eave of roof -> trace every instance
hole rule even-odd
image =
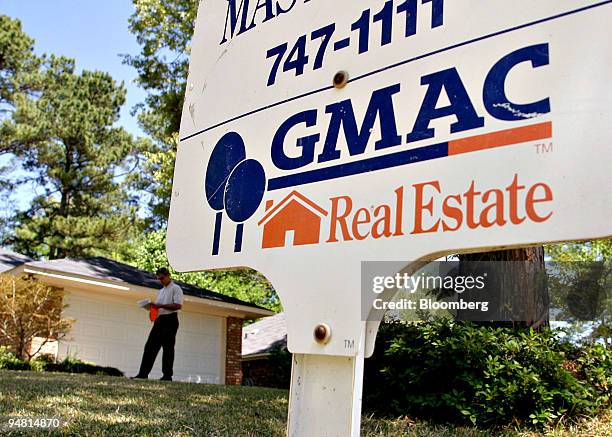
[[[54,272],[58,274],[89,278],[96,280],[109,281],[116,284],[126,284],[156,290],[160,288],[159,282],[154,274],[116,261],[100,257],[82,259],[63,259],[48,261],[41,261],[29,262],[25,264],[26,269],[41,272]],[[219,306],[230,307],[239,311],[248,312],[262,316],[273,315],[273,312],[265,308],[228,296],[178,281],[174,281],[183,289],[184,294],[217,303]]]
[[[33,261],[32,259],[24,255],[8,250],[0,248],[0,273],[7,272],[16,268],[28,262]]]

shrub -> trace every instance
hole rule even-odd
[[[0,369],[11,370],[30,370],[30,366],[29,363],[23,360],[19,359],[16,355],[9,351],[7,347],[0,346]]]
[[[30,276],[17,277],[12,275],[0,274],[0,336],[5,344],[9,345],[17,357],[23,360],[28,361],[41,350],[44,345],[49,341],[62,339],[71,328],[73,321],[62,317],[62,313],[66,306],[63,302],[64,292],[61,288],[49,286]],[[44,339],[36,349],[29,348],[36,337]]]
[[[124,376],[123,372],[115,368],[98,366],[94,364],[81,361],[72,357],[66,357],[63,361],[55,362],[46,360],[42,361],[41,368],[44,371],[71,373],[81,373],[112,376]],[[33,361],[39,361],[38,359]]]
[[[98,366],[94,364],[81,361],[72,357],[66,357],[62,362],[55,362],[52,357],[44,355],[38,357],[28,362],[17,357],[5,347],[0,347],[0,369],[11,370],[27,370],[70,373],[82,373],[112,376],[124,376],[123,372],[115,368]]]
[[[566,360],[564,367],[572,373],[578,379],[585,382],[589,391],[596,400],[597,404],[605,405],[609,403],[612,393],[612,351],[601,344],[596,344],[589,346],[577,347],[569,345],[566,346]]]
[[[365,407],[384,414],[404,415],[408,414],[449,422],[470,422],[477,425],[503,425],[515,422],[529,423],[537,426],[556,421],[563,417],[594,413],[609,401],[610,379],[610,352],[603,347],[581,348],[563,345],[550,330],[539,332],[482,326],[466,323],[436,321],[416,324],[393,323],[381,325],[374,358],[366,360],[364,390]]]

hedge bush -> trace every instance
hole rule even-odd
[[[380,414],[417,416],[443,422],[465,422],[480,426],[503,425],[518,423],[538,426],[585,414],[592,414],[608,406],[612,384],[612,354],[602,345],[578,347],[562,342],[551,329],[540,332],[481,326],[462,322],[438,321],[414,324],[394,323],[381,325],[374,356],[365,362],[364,407]]]
[[[43,355],[29,362],[22,360],[17,357],[5,347],[0,347],[0,369],[13,370],[27,370],[71,373],[82,373],[113,376],[124,376],[123,372],[113,367],[104,367],[81,361],[71,357],[67,357],[63,360],[59,362],[55,362],[52,358]]]
[[[17,357],[12,353],[7,350],[9,349],[0,345],[0,369],[13,370],[30,370],[30,364],[22,360]]]

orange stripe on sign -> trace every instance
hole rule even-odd
[[[544,139],[552,137],[552,122],[545,122],[545,123],[504,130],[486,134],[469,137],[448,142],[448,155],[454,155],[492,148],[499,147],[531,141]]]

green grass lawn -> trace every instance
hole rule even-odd
[[[68,422],[61,430],[62,434],[85,435],[162,435],[243,436],[285,436],[288,391],[251,387],[241,387],[149,381],[136,381],[115,377],[17,371],[0,371],[0,416],[59,416]],[[611,415],[588,420],[575,427],[552,429],[545,433],[531,433],[513,429],[489,430],[433,425],[423,422],[416,422],[407,418],[385,419],[363,416],[362,436],[535,436],[544,435],[567,436],[612,436]]]

